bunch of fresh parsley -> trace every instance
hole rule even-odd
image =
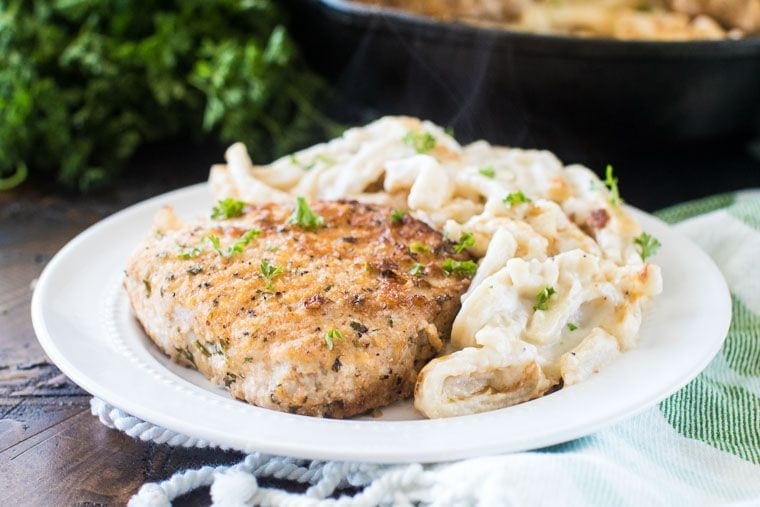
[[[0,190],[21,183],[28,174],[54,179],[64,187],[85,191],[110,183],[141,143],[169,138],[213,135],[225,142],[243,140],[260,161],[282,154],[332,133],[334,125],[312,106],[325,90],[320,80],[306,69],[284,27],[282,13],[274,0],[12,0],[0,2]]]

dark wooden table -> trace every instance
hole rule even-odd
[[[33,282],[50,259],[64,244],[88,226],[130,204],[177,187],[205,180],[209,164],[223,153],[217,149],[195,149],[190,153],[171,147],[153,149],[138,157],[130,174],[114,190],[89,196],[62,195],[31,186],[0,194],[0,505],[60,506],[67,505],[124,505],[143,482],[166,479],[175,471],[204,465],[237,462],[241,455],[233,452],[176,448],[139,442],[117,431],[108,429],[89,413],[89,395],[66,378],[46,357],[37,342],[30,322],[30,303]],[[182,499],[178,504],[201,505],[208,503],[207,492],[199,492]]]
[[[209,165],[222,157],[220,147],[202,147],[186,151],[172,146],[144,150],[115,189],[89,196],[64,195],[30,185],[0,195],[0,505],[123,505],[143,482],[165,479],[178,470],[204,465],[237,462],[240,454],[210,450],[177,449],[166,446],[142,443],[101,425],[89,412],[89,395],[67,379],[46,357],[36,341],[30,320],[30,303],[33,282],[56,251],[87,226],[128,205],[159,193],[205,179]],[[616,167],[624,197],[631,203],[649,211],[691,198],[729,190],[760,186],[760,154],[742,148],[719,153],[672,155],[617,161]],[[198,505],[208,503],[208,492],[202,491],[183,497],[178,505]]]

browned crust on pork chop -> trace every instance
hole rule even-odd
[[[223,221],[205,220],[183,225],[169,209],[163,211],[151,236],[138,248],[129,261],[124,284],[137,317],[152,340],[173,359],[196,368],[215,383],[225,385],[234,396],[259,406],[305,415],[349,417],[411,396],[419,370],[447,341],[452,323],[470,279],[442,270],[445,259],[469,260],[467,253],[455,253],[450,242],[422,222],[407,215],[393,223],[391,208],[348,201],[314,203],[312,208],[326,220],[324,226],[312,231],[286,222],[294,207],[277,204],[248,205],[243,216]],[[212,234],[220,239],[222,251],[254,227],[262,232],[241,251],[227,258],[213,250],[206,238]],[[260,269],[264,258],[283,272],[268,282]],[[177,255],[202,244],[201,253],[183,260]],[[325,336],[331,329],[339,332],[330,350]],[[417,275],[409,272],[417,262],[424,266]]]

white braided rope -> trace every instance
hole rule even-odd
[[[417,464],[394,466],[357,463],[309,461],[252,452],[236,465],[206,466],[199,469],[179,472],[163,482],[144,484],[129,502],[130,507],[169,507],[173,499],[204,486],[210,486],[213,504],[225,507],[252,505],[295,507],[320,507],[335,506],[368,507],[376,505],[410,505],[422,501],[430,501],[429,490],[434,484],[433,474]],[[98,398],[92,398],[91,410],[106,427],[117,429],[138,440],[184,447],[220,447],[207,441],[186,436],[141,420],[107,404]],[[274,488],[259,488],[257,478],[275,478],[311,485],[304,494],[292,493]],[[345,486],[364,487],[361,492],[352,497],[328,498]]]
[[[628,507],[643,505],[709,505],[735,502],[738,484],[755,492],[758,471],[752,464],[721,458],[731,472],[699,483],[712,490],[695,488],[693,477],[684,477],[671,471],[671,455],[658,461],[656,453],[637,457],[638,448],[651,449],[651,433],[640,428],[657,428],[665,437],[666,449],[677,447],[697,453],[695,462],[710,463],[703,448],[690,448],[693,444],[676,435],[668,435],[669,429],[659,410],[651,410],[620,426],[620,430],[611,429],[586,440],[583,445],[560,452],[531,452],[481,457],[437,465],[381,465],[362,463],[309,461],[251,452],[235,465],[209,466],[176,473],[167,480],[143,485],[128,503],[132,507],[168,507],[174,499],[201,487],[209,487],[213,505],[224,507],[255,505],[279,507],[354,507],[423,505],[433,507],[508,507],[524,505],[607,505],[613,503]],[[107,426],[118,429],[140,440],[183,446],[209,447],[213,444],[188,437],[145,422],[93,398],[92,411]],[[260,485],[259,480],[277,478],[308,486],[304,493],[294,493]],[[340,495],[341,488],[353,485],[360,490],[355,496]],[[720,491],[713,485],[717,481]]]
[[[107,404],[98,398],[91,398],[91,414],[98,416],[101,422],[107,427],[117,429],[136,439],[146,442],[150,441],[161,444],[182,447],[196,447],[201,448],[214,447],[227,448],[214,445],[204,440],[186,436],[164,428],[143,421]]]

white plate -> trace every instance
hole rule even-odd
[[[631,209],[646,230],[658,237],[664,245],[654,261],[662,266],[665,289],[645,315],[640,345],[588,380],[533,401],[488,413],[438,420],[422,420],[408,402],[384,409],[382,417],[374,419],[332,420],[287,414],[260,408],[236,400],[192,370],[173,364],[151,344],[131,315],[121,284],[122,272],[129,255],[146,234],[154,214],[162,205],[171,204],[184,216],[194,216],[208,211],[213,201],[204,183],[162,195],[131,207],[91,227],[66,245],[50,262],[38,281],[32,303],[32,316],[36,334],[45,351],[67,376],[92,394],[137,417],[184,434],[245,451],[259,451],[304,458],[386,462],[437,461],[536,448],[581,437],[652,406],[693,379],[720,349],[730,321],[730,296],[722,276],[711,260],[692,242],[652,216]]]

